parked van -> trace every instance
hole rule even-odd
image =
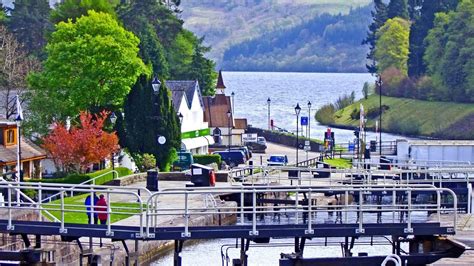
[[[233,150],[229,151],[219,151],[213,152],[213,154],[217,154],[221,156],[222,161],[224,161],[228,166],[233,167],[238,166],[240,164],[244,164],[246,160],[245,161],[246,156],[243,151],[239,150]]]
[[[239,150],[243,152],[244,152],[244,153],[246,157],[246,161],[251,159],[252,155],[252,154],[249,149],[245,146],[243,146],[239,147],[231,148],[230,151],[239,151]]]

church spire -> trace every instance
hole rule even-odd
[[[216,92],[219,94],[224,94],[224,91],[226,87],[224,84],[223,78],[222,75],[222,70],[219,70],[218,78],[216,88]]]

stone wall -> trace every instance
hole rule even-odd
[[[279,132],[266,130],[258,128],[249,127],[247,131],[247,133],[255,133],[259,135],[257,136],[263,136],[269,142],[275,143],[291,147],[295,147],[296,143],[296,136],[294,135],[281,133]],[[311,151],[315,152],[319,152],[322,151],[322,145],[311,139],[310,143],[311,147]],[[304,145],[305,141],[303,138],[299,138],[299,141],[300,145]]]

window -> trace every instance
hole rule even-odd
[[[7,141],[6,141],[7,143],[5,144],[14,144],[15,142],[15,136],[14,131],[13,129],[9,129],[8,131],[7,129]]]

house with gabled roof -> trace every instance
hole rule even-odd
[[[2,174],[7,173],[15,172],[18,161],[18,127],[16,122],[5,120],[0,120],[0,165]],[[23,178],[41,178],[41,170],[42,166],[41,164],[42,160],[46,158],[46,152],[27,138],[21,137],[20,143],[21,159],[21,169],[23,173]]]
[[[226,87],[220,70],[219,72],[216,88],[216,94],[213,96],[207,96],[203,97],[204,107],[204,121],[208,122],[214,141],[217,145],[228,146],[242,146],[242,134],[244,134],[247,128],[247,118],[236,118],[234,112],[232,97],[225,94]]]
[[[210,130],[207,122],[204,121],[204,104],[203,104],[201,91],[197,80],[169,80],[164,82],[171,92],[174,110],[182,115],[181,132],[181,140],[182,138],[181,148],[195,154],[204,154],[208,153],[208,147],[214,143],[214,139],[210,135]]]

